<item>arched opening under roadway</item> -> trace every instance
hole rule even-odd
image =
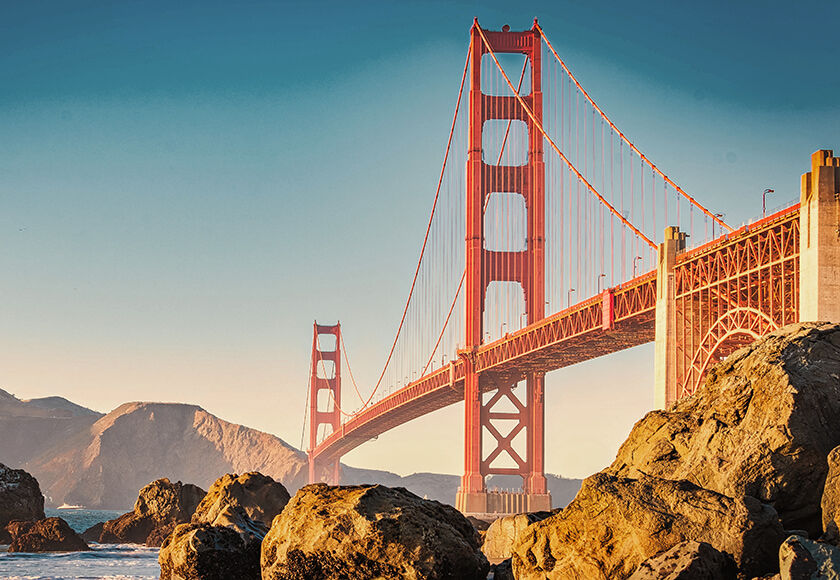
[[[702,384],[709,366],[724,359],[740,348],[773,331],[778,330],[779,326],[766,314],[758,309],[747,307],[740,307],[729,310],[719,317],[706,333],[694,353],[691,363],[687,368],[685,376],[679,387],[678,399],[695,393]]]

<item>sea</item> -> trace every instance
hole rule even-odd
[[[51,553],[7,553],[7,546],[0,545],[0,579],[7,580],[91,580],[95,579],[134,580],[155,580],[159,579],[158,549],[130,544],[93,544],[91,552]],[[91,510],[79,508],[45,510],[47,517],[62,517],[76,532],[82,532],[94,524],[112,519],[127,511]]]

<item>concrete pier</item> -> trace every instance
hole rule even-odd
[[[834,158],[832,150],[820,150],[811,155],[811,171],[802,175],[800,218],[800,266],[799,315],[800,321],[817,321],[840,322],[840,158]]]

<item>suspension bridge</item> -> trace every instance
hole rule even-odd
[[[578,82],[535,20],[530,31],[486,30],[474,23],[432,208],[405,306],[379,378],[365,397],[352,377],[339,325],[314,325],[308,407],[310,480],[339,484],[341,455],[392,428],[451,404],[464,402],[464,471],[455,504],[464,513],[513,513],[551,508],[544,472],[544,375],[550,371],[655,341],[655,402],[662,409],[697,390],[709,365],[756,338],[797,320],[840,320],[840,160],[824,149],[811,156],[811,171],[803,175],[801,200],[736,230],[676,184],[623,134]],[[522,489],[514,492],[489,492],[484,479],[494,474],[522,476]],[[342,398],[342,358],[356,396]]]

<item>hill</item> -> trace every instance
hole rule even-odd
[[[60,397],[50,397],[23,401],[0,389],[0,462],[26,469],[37,478],[50,507],[65,503],[103,509],[126,509],[133,505],[139,489],[151,481],[161,477],[192,483],[207,489],[222,473],[259,471],[282,482],[292,493],[307,482],[307,456],[274,435],[225,421],[194,405],[175,403],[132,402],[124,404],[105,416]],[[375,483],[404,487],[422,496],[453,505],[460,478],[454,475],[423,473],[401,476],[390,472],[342,466],[342,483]],[[580,481],[548,475],[549,485],[556,506],[567,505],[580,486]],[[490,477],[488,487],[518,488],[518,477]]]

